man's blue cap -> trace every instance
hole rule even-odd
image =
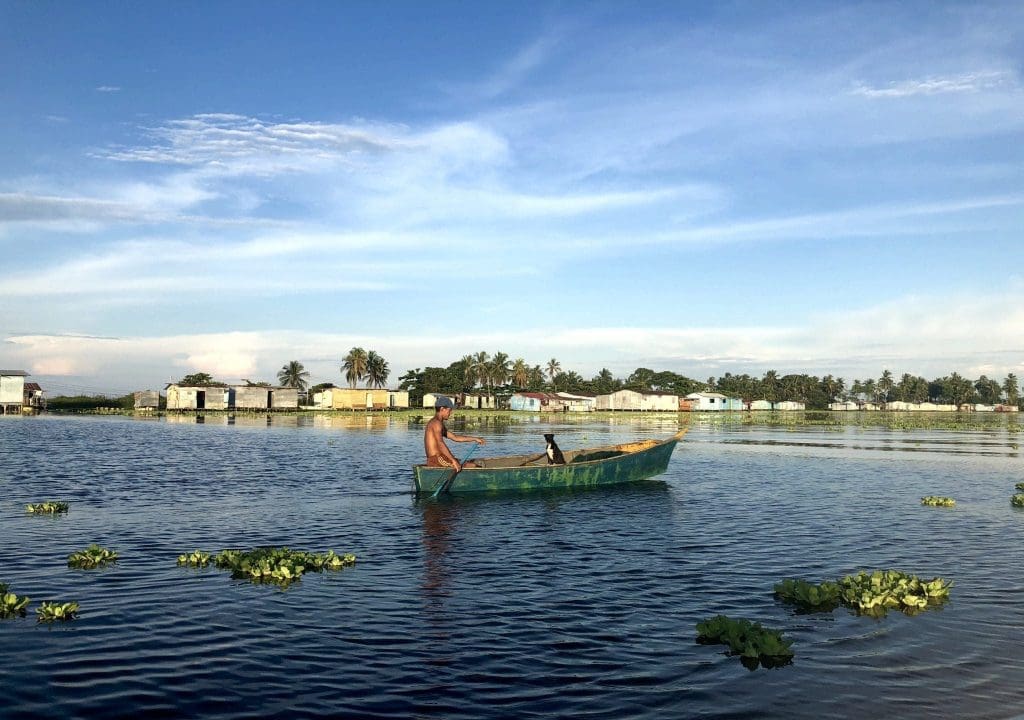
[[[448,408],[454,408],[454,404],[452,400],[446,396],[440,395],[435,398],[435,409]]]

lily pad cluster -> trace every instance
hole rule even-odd
[[[921,499],[921,505],[943,507],[952,507],[956,504],[954,498],[943,496],[926,496]]]
[[[4,619],[18,617],[24,617],[26,614],[26,607],[31,599],[27,597],[19,597],[15,593],[9,592],[8,584],[0,583],[0,618]]]
[[[25,505],[27,512],[31,514],[56,514],[67,513],[69,509],[69,505],[67,502],[51,501]]]
[[[191,553],[183,554],[178,557],[177,562],[178,566],[194,567],[201,568],[206,567],[210,562],[212,558],[212,554],[196,550]]]
[[[42,602],[36,612],[38,622],[44,622],[49,623],[76,619],[80,605],[76,602],[59,603],[55,602]]]
[[[840,604],[849,608],[860,614],[878,617],[884,616],[890,609],[897,609],[907,614],[912,614],[947,601],[952,583],[937,577],[931,580],[922,580],[915,576],[895,570],[877,570],[873,572],[861,571],[854,575],[848,575],[834,583],[828,582],[816,585],[800,580],[786,580],[774,586],[776,597],[806,612],[830,611]]]
[[[93,543],[85,549],[68,555],[68,567],[80,569],[92,569],[108,565],[117,561],[118,557],[118,552],[100,547],[97,543]]]
[[[728,646],[732,655],[739,655],[744,665],[750,669],[755,669],[759,664],[765,667],[777,667],[790,663],[794,654],[791,648],[792,641],[785,639],[780,632],[767,628],[756,622],[741,618],[733,618],[723,615],[718,615],[696,624],[698,642],[704,644],[724,644]]]
[[[307,572],[322,572],[326,570],[338,570],[355,564],[356,556],[352,554],[338,555],[332,550],[320,554],[290,549],[286,547],[258,547],[251,550],[229,549],[223,550],[212,559],[217,568],[230,570],[232,578],[248,580],[255,583],[270,583],[285,587],[299,578]],[[199,559],[210,556],[197,550],[190,556],[179,556],[178,565],[188,565],[192,555]]]

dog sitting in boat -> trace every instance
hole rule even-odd
[[[548,464],[565,464],[566,461],[562,452],[559,448],[554,439],[554,433],[548,433],[544,435],[546,446],[546,455],[548,460]]]

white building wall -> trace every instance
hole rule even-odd
[[[24,388],[25,380],[24,376],[16,375],[2,375],[0,378],[0,404],[22,404],[24,397]]]

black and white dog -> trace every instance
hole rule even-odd
[[[565,464],[566,462],[563,454],[555,442],[553,433],[543,434],[546,442],[546,453],[548,460],[548,464]]]

